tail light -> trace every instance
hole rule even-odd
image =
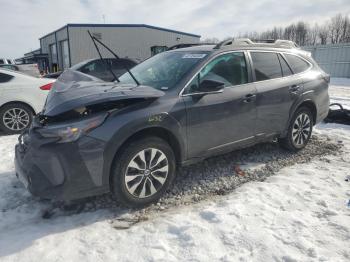
[[[41,90],[50,90],[53,84],[53,81],[52,83],[46,84],[40,87]]]

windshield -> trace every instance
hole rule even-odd
[[[131,71],[134,75],[141,85],[145,85],[153,87],[157,89],[166,90],[173,88],[185,75],[190,70],[197,64],[207,56],[208,52],[198,52],[179,51],[175,52],[165,52],[154,56],[132,68]],[[135,82],[128,73],[124,73],[119,79],[121,83],[126,84],[134,84]]]

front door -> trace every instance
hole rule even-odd
[[[256,111],[255,101],[256,91],[254,84],[248,82],[247,64],[244,52],[233,52],[218,56],[208,63],[194,78],[185,90],[183,97],[186,105],[187,119],[188,157],[201,157],[214,154],[232,148],[237,145],[244,143],[248,143],[254,140],[255,131]],[[220,92],[216,92],[200,95],[196,90],[203,80],[212,80],[224,83],[224,89]]]

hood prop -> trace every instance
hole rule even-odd
[[[108,65],[107,61],[104,60],[97,45],[95,41],[95,39],[97,40],[94,36],[93,37],[88,29],[88,33],[93,42],[96,49],[98,53],[101,60],[109,70],[113,76],[115,81],[116,79],[118,83],[119,82],[120,82],[118,78],[114,73],[112,69],[110,64]]]
[[[121,61],[122,65],[124,68],[129,74],[133,79],[138,86],[140,85],[139,81],[136,78],[131,72],[127,66],[125,64],[123,59],[120,59],[120,57],[114,53],[111,49],[98,39],[94,36],[92,36],[89,30],[87,31],[95,46],[98,52],[101,59],[102,60],[103,60],[102,56],[100,52],[96,43],[97,42],[104,47],[112,54],[113,54],[115,58]],[[118,82],[120,82],[118,78],[115,75],[110,66],[110,70],[113,75]]]

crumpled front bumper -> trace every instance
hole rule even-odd
[[[109,191],[108,181],[104,181],[103,176],[103,168],[104,164],[103,157],[105,142],[85,135],[75,142],[67,143],[57,143],[57,140],[50,138],[44,138],[31,129],[19,136],[19,142],[15,147],[15,165],[16,175],[28,190],[35,196],[45,199],[61,200],[67,201],[104,193]]]

